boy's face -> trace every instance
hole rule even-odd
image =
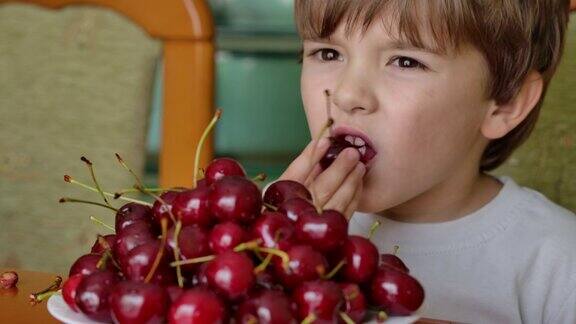
[[[422,206],[449,187],[453,188],[477,173],[480,157],[488,141],[481,133],[480,128],[487,110],[491,103],[486,94],[487,64],[480,52],[473,48],[464,46],[458,53],[436,54],[396,42],[397,37],[391,37],[380,21],[375,21],[363,35],[358,29],[346,38],[343,24],[339,27],[329,40],[304,40],[304,54],[301,81],[302,98],[312,136],[316,136],[327,120],[325,88],[331,92],[334,127],[347,126],[363,133],[369,138],[377,152],[364,179],[363,194],[358,211],[376,213],[395,207],[405,206],[417,210],[416,201]],[[432,44],[431,38],[423,32],[423,42]]]

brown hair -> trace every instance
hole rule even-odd
[[[539,101],[523,122],[503,137],[490,142],[483,154],[480,164],[480,171],[489,171],[501,165],[528,137],[536,123],[546,90],[560,60],[564,45],[564,38],[569,16],[569,0],[532,0],[528,1],[516,0],[436,0],[430,1],[408,0],[295,0],[296,24],[301,37],[305,39],[326,38],[333,34],[341,23],[345,22],[345,32],[349,33],[359,26],[365,32],[384,10],[396,19],[383,24],[388,29],[396,26],[400,37],[419,47],[430,47],[445,53],[450,50],[458,50],[462,44],[467,43],[474,46],[483,53],[489,65],[490,75],[487,86],[487,95],[499,104],[503,104],[513,99],[529,72],[535,70],[541,73],[544,83],[543,93]],[[428,28],[434,40],[435,44],[424,44],[420,32],[423,25]],[[427,12],[428,22],[421,21],[422,11]]]

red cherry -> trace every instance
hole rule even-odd
[[[290,245],[294,239],[294,226],[291,220],[287,218],[284,214],[277,212],[273,212],[265,211],[253,226],[253,233],[252,235],[254,239],[259,239],[262,241],[262,245],[269,248],[275,248],[280,246],[281,249],[285,249]]]
[[[294,222],[296,222],[301,215],[308,212],[312,212],[317,211],[313,204],[309,201],[305,199],[297,197],[295,198],[289,199],[279,204],[278,208],[278,212],[285,214],[288,218]]]
[[[249,257],[242,253],[227,251],[216,256],[214,260],[210,261],[206,267],[205,273],[208,284],[215,289],[222,295],[231,300],[236,300],[241,297],[245,296],[255,283],[254,270],[253,264]]]
[[[192,225],[207,226],[211,225],[214,219],[211,214],[209,203],[209,193],[210,191],[208,187],[197,187],[197,188],[180,192],[175,199],[173,204],[172,211],[176,218],[181,220],[183,225]]]
[[[344,301],[342,291],[336,282],[318,280],[306,282],[297,287],[293,293],[293,299],[298,308],[298,317],[301,321],[313,313],[315,319],[314,323],[337,323],[340,317],[339,312]]]
[[[171,306],[168,313],[168,322],[171,324],[204,324],[209,323],[220,324],[227,323],[227,313],[224,303],[212,292],[203,288],[194,288],[184,292]]]
[[[143,222],[147,224],[152,228],[153,226],[153,215],[152,210],[150,207],[140,204],[131,202],[124,205],[120,208],[116,214],[115,221],[115,231],[117,235],[124,230],[128,226],[136,222]]]
[[[306,281],[318,279],[325,274],[328,265],[326,260],[323,255],[318,252],[308,245],[296,245],[289,248],[286,252],[288,255],[290,260],[286,269],[281,259],[276,257],[273,260],[274,268],[275,272],[285,287],[292,288]]]
[[[369,162],[376,155],[376,151],[367,143],[364,143],[364,145],[355,145],[349,142],[345,139],[348,134],[342,134],[335,137],[330,137],[331,145],[328,149],[323,157],[319,163],[323,170],[327,169],[334,161],[341,152],[345,149],[350,147],[358,149],[360,156],[360,161],[365,164]]]
[[[409,273],[409,269],[408,268],[402,260],[397,256],[393,254],[382,254],[380,257],[380,263],[381,265],[385,265],[396,269],[397,270],[404,272]]]
[[[172,211],[175,200],[178,197],[179,193],[178,191],[166,191],[159,196],[161,200],[156,200],[153,205],[152,209],[155,220],[158,225],[161,224],[161,219],[165,218],[169,220],[169,224],[173,223],[170,214]]]
[[[178,246],[181,256],[185,259],[190,259],[208,255],[211,254],[209,243],[209,237],[206,230],[197,226],[188,225],[181,228],[178,238]],[[168,232],[167,236],[168,236],[167,244],[172,251],[169,254],[171,258],[173,255],[173,250],[176,246],[174,238],[174,233],[175,229],[173,226]],[[197,264],[191,264],[189,265],[183,265],[182,268],[186,270],[192,270],[196,268]]]
[[[225,177],[211,185],[210,204],[212,213],[221,221],[237,221],[241,223],[250,223],[259,215],[262,204],[261,194],[257,186],[249,180],[238,176]]]
[[[319,215],[315,212],[309,212],[302,215],[295,224],[295,233],[298,240],[312,246],[320,252],[329,252],[335,250],[343,244],[347,236],[348,228],[348,222],[342,214],[334,210],[325,210]]]
[[[156,234],[151,231],[150,227],[146,223],[142,222],[136,222],[124,228],[121,233],[117,234],[115,246],[114,244],[113,249],[113,254],[117,261],[122,264],[124,260],[130,251],[136,247],[148,242],[156,241]]]
[[[422,305],[425,295],[423,287],[417,280],[406,273],[385,265],[382,265],[377,271],[375,276],[372,281],[370,286],[371,300],[374,305],[384,310],[389,315],[407,316],[413,313]]]
[[[62,295],[64,300],[73,311],[78,312],[78,308],[76,304],[75,298],[76,296],[77,288],[81,281],[84,277],[84,275],[78,273],[68,278],[62,287]]]
[[[236,176],[245,177],[246,173],[240,163],[233,159],[229,158],[219,158],[212,161],[208,166],[205,171],[205,178],[208,185],[212,184],[226,176]]]
[[[226,222],[215,225],[210,233],[209,238],[209,244],[211,249],[214,253],[219,254],[232,249],[238,245],[248,240],[248,233],[242,227],[237,224],[233,222]]]
[[[170,285],[166,287],[166,290],[168,294],[170,302],[170,304],[176,301],[184,292],[184,288],[182,288],[176,285]]]
[[[290,180],[281,180],[273,183],[268,187],[264,195],[263,199],[265,203],[276,207],[285,201],[294,198],[300,198],[305,199],[311,201],[313,197],[306,187],[298,182]]]
[[[94,254],[90,253],[92,254],[87,254],[80,257],[74,262],[69,271],[69,278],[77,274],[88,275],[95,272],[99,271],[97,265],[103,255],[98,254]],[[106,269],[112,270],[114,269],[112,264],[109,261],[106,265]]]
[[[78,285],[75,298],[76,304],[82,313],[83,313],[89,317],[98,321],[111,322],[109,303],[109,295],[114,286],[119,282],[119,280],[116,274],[110,271],[98,271],[84,277]]]
[[[365,316],[366,315],[367,303],[366,299],[364,295],[357,284],[353,283],[340,283],[344,298],[344,303],[342,309],[354,322],[358,323],[362,323]],[[339,323],[344,323],[341,319]]]
[[[298,323],[292,313],[293,306],[290,300],[282,293],[278,291],[264,291],[256,296],[245,301],[240,305],[236,313],[236,323],[248,324],[252,323],[267,324],[294,324]]]
[[[112,317],[115,323],[132,324],[147,323],[151,324],[156,323],[164,323],[164,319],[169,305],[169,297],[165,289],[157,285],[141,282],[125,281],[117,284],[110,293],[109,301]]]
[[[352,282],[361,284],[370,280],[377,269],[379,255],[376,247],[368,239],[358,236],[350,235],[346,240],[342,249],[342,253],[346,261],[346,263],[341,271],[345,279]]]
[[[102,244],[101,244],[99,239],[96,239],[96,240],[91,249],[91,253],[98,254],[103,254],[106,249],[106,247]],[[112,249],[115,244],[116,240],[116,235],[114,234],[111,234],[103,236],[109,248]]]
[[[135,281],[144,281],[152,267],[159,251],[160,245],[160,241],[153,241],[140,245],[129,252],[125,260],[121,265],[123,274],[125,275],[127,279]],[[164,250],[159,266],[156,269],[154,274],[150,282],[164,285],[174,283],[175,281],[175,276],[174,269],[168,265],[169,260],[168,251]]]

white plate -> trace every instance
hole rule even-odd
[[[48,299],[47,306],[49,313],[58,320],[67,324],[102,324],[103,322],[94,321],[83,314],[79,312],[75,312],[71,310],[64,300],[61,294],[55,294]],[[368,321],[367,323],[392,324],[410,324],[416,322],[421,316],[416,314],[415,315],[404,317],[391,317],[384,322],[378,322],[375,320]],[[419,311],[421,314],[422,306]]]

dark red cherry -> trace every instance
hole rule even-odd
[[[114,286],[120,281],[116,274],[110,271],[98,271],[84,277],[79,284],[76,290],[75,302],[80,311],[89,317],[98,321],[109,322],[111,321],[109,304],[109,295]]]
[[[179,191],[166,191],[159,196],[162,201],[158,200],[155,201],[152,208],[153,213],[156,224],[161,225],[161,219],[165,218],[169,220],[169,224],[173,223],[170,214],[172,211],[173,205],[175,201],[179,194]]]
[[[204,288],[194,288],[184,292],[170,307],[167,318],[170,324],[204,324],[209,323],[220,324],[227,323],[227,311],[225,306],[221,299],[214,293]]]
[[[236,246],[248,240],[248,233],[239,225],[233,222],[226,222],[215,225],[209,235],[209,245],[212,251],[217,254],[223,253],[223,252],[234,249]]]
[[[273,183],[269,186],[265,192],[264,197],[264,203],[277,207],[283,202],[293,198],[300,198],[312,201],[312,195],[305,186],[298,182],[290,180],[281,180]]]
[[[128,226],[136,222],[143,222],[147,224],[151,227],[153,227],[153,215],[152,210],[150,207],[140,204],[131,202],[124,205],[120,208],[116,214],[115,221],[115,230],[116,234],[120,233]]]
[[[265,211],[257,220],[253,226],[253,230],[252,235],[254,239],[259,239],[262,241],[261,245],[270,248],[274,248],[278,247],[285,250],[290,244],[291,246],[294,239],[294,225],[292,221],[283,214],[279,212],[275,212]]]
[[[278,207],[278,211],[286,215],[290,219],[295,223],[301,215],[308,212],[312,212],[316,211],[314,205],[308,200],[301,198],[295,198],[289,199],[281,203]]]
[[[361,284],[370,280],[377,269],[379,256],[378,251],[374,244],[367,239],[356,235],[349,235],[342,248],[342,254],[344,257],[346,262],[341,271],[344,278],[348,281]]]
[[[78,273],[68,278],[62,287],[62,295],[64,300],[73,311],[77,312],[78,308],[76,305],[76,301],[75,299],[78,285],[84,277],[84,275]]]
[[[344,298],[344,303],[342,309],[355,323],[362,323],[366,314],[367,307],[367,303],[366,299],[364,295],[357,284],[353,283],[340,283],[340,287],[341,287]],[[341,319],[339,323],[344,323]]]
[[[227,176],[236,176],[245,177],[246,173],[240,163],[233,159],[229,158],[219,158],[212,161],[208,166],[205,171],[205,177],[207,184],[210,185],[223,178]]]
[[[80,257],[73,263],[70,269],[69,274],[69,278],[77,274],[88,275],[95,272],[99,270],[97,266],[98,263],[103,256],[99,254],[94,254],[90,253],[92,254],[87,254]],[[110,270],[114,270],[113,264],[106,262],[106,268]]]
[[[151,270],[160,248],[160,243],[158,240],[140,245],[129,252],[125,260],[121,265],[123,273],[128,280],[137,281],[144,281],[150,271]],[[169,262],[170,258],[168,250],[165,249],[162,256],[160,263],[156,269],[154,274],[150,282],[165,285],[170,284],[175,282],[175,277],[174,268],[170,267]]]
[[[176,301],[184,292],[185,291],[184,288],[182,288],[176,285],[170,285],[165,288],[168,294],[170,302],[170,304]]]
[[[178,248],[183,259],[190,259],[208,255],[212,254],[211,253],[209,245],[209,237],[206,230],[197,226],[188,225],[181,228],[178,238]],[[168,232],[168,245],[172,251],[169,253],[170,258],[173,258],[173,250],[175,247],[174,233],[175,229],[173,226]],[[196,268],[197,264],[192,264],[190,265],[182,265],[183,269],[188,270],[192,270]]]
[[[425,297],[425,293],[421,284],[414,278],[405,272],[399,271],[394,268],[385,265],[381,265],[377,271],[370,285],[371,303],[382,309],[389,315],[408,316],[417,310],[422,304]]]
[[[380,257],[380,263],[381,265],[385,265],[396,269],[397,270],[404,272],[409,273],[409,269],[408,268],[405,264],[399,257],[394,254],[382,254]]]
[[[123,229],[121,233],[117,234],[116,243],[113,248],[113,254],[118,262],[122,264],[124,259],[132,249],[146,243],[157,240],[156,235],[145,222],[136,222]]]
[[[348,222],[342,214],[334,210],[324,210],[319,216],[317,212],[309,212],[302,215],[295,224],[295,233],[298,240],[312,246],[320,252],[330,252],[340,247],[344,242],[347,236],[348,228]]]
[[[356,136],[346,134],[342,134],[335,137],[330,137],[331,144],[323,157],[319,163],[324,170],[328,168],[334,161],[341,152],[345,149],[350,147],[355,148],[359,151],[360,155],[360,161],[365,164],[369,162],[376,155],[376,151],[367,143],[362,139],[360,139]],[[357,145],[350,143],[353,141],[357,141],[360,140],[359,144]],[[345,139],[348,137],[350,140]]]
[[[210,201],[211,211],[220,221],[235,221],[247,224],[252,222],[259,214],[262,204],[262,200],[260,191],[256,185],[250,180],[236,176],[231,176],[223,178],[211,185]]]
[[[248,299],[240,305],[236,313],[236,323],[241,324],[250,324],[254,323],[263,324],[298,324],[293,314],[293,306],[291,302],[282,292],[276,291],[263,291],[263,292],[254,297]]]
[[[103,245],[98,238],[97,238],[91,249],[91,253],[98,254],[102,254],[106,250],[106,246]],[[107,244],[110,249],[114,247],[116,240],[116,235],[114,234],[110,234],[103,236],[103,237]]]
[[[302,284],[295,289],[293,293],[293,299],[298,308],[298,319],[301,321],[313,314],[315,319],[314,323],[337,323],[340,317],[339,313],[344,301],[342,290],[336,282],[318,280],[316,281],[309,281]]]
[[[169,297],[165,289],[159,286],[149,283],[129,281],[125,281],[117,284],[110,293],[109,301],[112,317],[115,323],[137,324],[144,323],[150,324],[159,323],[164,323],[164,319],[169,305]]]
[[[209,193],[210,191],[208,187],[197,187],[197,188],[180,192],[175,199],[173,204],[172,211],[176,218],[181,220],[183,225],[189,225],[208,226],[212,224],[214,220],[211,213],[209,203]]]
[[[210,261],[206,267],[205,273],[208,284],[223,296],[230,300],[236,300],[246,295],[255,283],[255,279],[253,271],[254,267],[250,258],[243,253],[227,251],[216,256],[214,260]]]
[[[280,257],[274,257],[273,262],[275,272],[285,287],[292,288],[306,281],[313,280],[320,278],[326,274],[326,270],[328,266],[327,262],[323,255],[308,245],[296,245],[289,248],[286,252],[290,258],[286,269]]]

